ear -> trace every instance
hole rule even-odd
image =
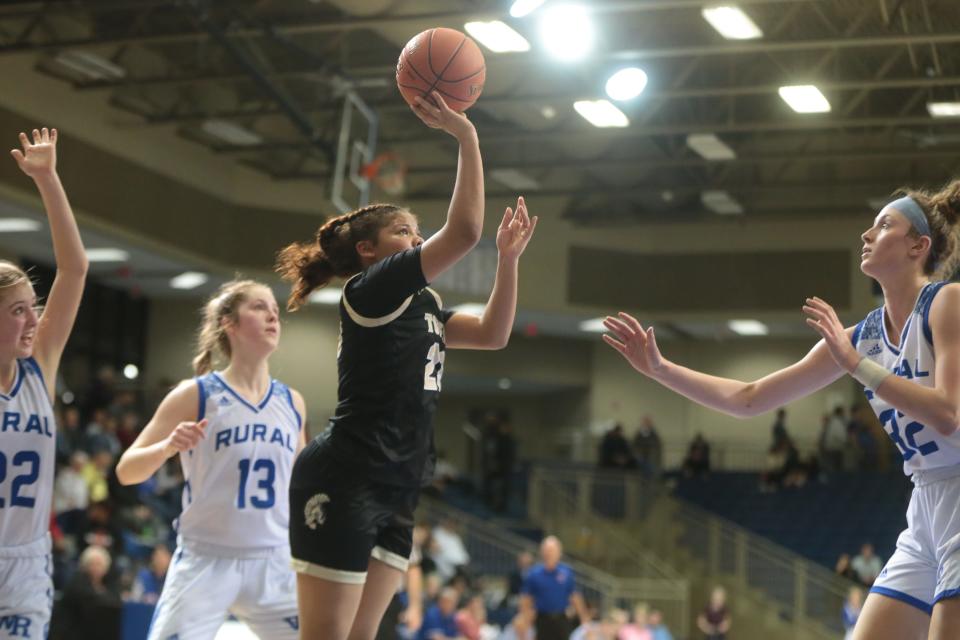
[[[372,259],[375,257],[374,243],[369,240],[363,240],[356,243],[355,247],[357,252],[361,258]]]
[[[932,241],[929,236],[923,235],[913,241],[910,251],[912,256],[919,256],[929,251],[931,247]]]

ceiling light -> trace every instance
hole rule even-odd
[[[234,123],[224,120],[214,119],[204,121],[201,127],[204,132],[232,144],[248,146],[262,143],[263,139],[257,134],[249,130]]]
[[[540,185],[537,181],[528,175],[516,169],[494,169],[489,171],[490,177],[500,183],[516,191],[530,191],[539,189]]]
[[[796,86],[783,86],[779,88],[779,95],[793,110],[799,113],[822,113],[831,111],[831,104],[815,85],[798,85]]]
[[[733,159],[737,156],[734,151],[713,133],[707,133],[705,134],[692,134],[688,135],[686,141],[688,146],[694,151],[702,157],[709,160],[728,160]]]
[[[501,378],[498,382],[499,389],[504,390],[508,390],[511,388],[512,384],[511,380],[508,378]]]
[[[633,67],[619,70],[608,79],[605,88],[607,95],[612,99],[621,101],[630,100],[640,95],[643,91],[647,83],[647,74],[641,69]]]
[[[510,15],[515,18],[520,18],[530,14],[542,5],[545,0],[515,0],[510,9]]]
[[[180,274],[170,280],[170,286],[175,289],[186,290],[193,289],[200,286],[208,281],[208,276],[204,273],[188,271]]]
[[[574,61],[582,58],[593,48],[594,32],[589,13],[582,5],[558,5],[545,11],[539,23],[539,32],[544,45],[548,52],[557,58],[564,61]]]
[[[308,300],[310,303],[330,305],[334,305],[339,304],[342,292],[341,289],[334,287],[324,287],[313,292],[309,295]]]
[[[478,317],[482,316],[486,308],[486,304],[480,303],[462,303],[464,304],[456,305],[451,309],[455,312]]]
[[[927,104],[927,108],[930,115],[934,117],[960,117],[960,102],[931,102]]]
[[[123,373],[124,377],[130,380],[134,380],[138,377],[139,373],[139,369],[136,365],[132,364],[127,364],[123,369]]]
[[[99,80],[112,79],[119,79],[126,76],[126,70],[122,67],[99,55],[88,51],[73,50],[59,53],[54,59],[56,63],[91,79]]]
[[[556,109],[553,107],[548,105],[541,108],[541,113],[544,118],[549,120],[555,118],[557,114]]]
[[[595,318],[587,320],[581,321],[578,328],[582,331],[590,333],[605,333],[607,330],[603,323],[606,318]]]
[[[25,232],[31,232],[40,230],[43,226],[39,221],[28,218],[0,218],[0,233]]]
[[[730,215],[740,214],[744,213],[744,209],[740,203],[730,196],[728,192],[721,190],[709,190],[701,193],[701,201],[706,207],[719,214]]]
[[[590,123],[597,127],[603,128],[612,127],[627,127],[629,124],[629,120],[623,112],[610,102],[606,100],[582,100],[574,103],[575,110]]]
[[[123,262],[129,260],[129,253],[124,250],[116,248],[87,248],[86,253],[87,257],[90,262]]]
[[[748,336],[769,335],[769,328],[763,323],[756,320],[742,319],[731,320],[727,323],[730,330],[740,335]]]
[[[702,15],[711,25],[717,31],[725,38],[737,40],[754,39],[762,37],[763,33],[745,12],[735,6],[729,5],[727,6],[713,6],[702,9]]]
[[[524,52],[530,50],[530,44],[524,37],[502,21],[492,21],[488,22],[467,22],[464,29],[478,41],[493,52],[497,53],[514,52]]]

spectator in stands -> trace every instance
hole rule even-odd
[[[851,565],[851,558],[849,554],[845,553],[840,555],[835,565],[835,574],[844,578],[854,581],[859,581],[856,573]]]
[[[604,623],[600,618],[597,608],[592,602],[589,603],[585,601],[583,614],[579,624],[570,636],[570,640],[616,640],[613,638],[607,638],[604,627]]]
[[[121,450],[125,450],[131,446],[139,433],[140,417],[135,411],[127,410],[122,413],[120,417],[116,434],[121,446]]]
[[[56,440],[57,460],[58,464],[65,465],[69,464],[70,456],[75,452],[83,449],[84,437],[81,425],[80,412],[76,406],[68,406],[63,409],[62,416],[62,421],[58,426],[56,433]]]
[[[534,555],[528,551],[524,551],[518,554],[516,561],[516,567],[510,574],[508,580],[508,588],[507,599],[509,607],[515,606],[518,600],[527,574],[534,564],[535,560]]]
[[[772,426],[772,439],[771,448],[775,448],[783,441],[789,437],[785,422],[786,418],[786,411],[783,407],[777,410],[775,422]]]
[[[442,590],[436,603],[427,609],[417,640],[456,640],[461,638],[455,619],[458,600],[457,592],[448,586]]]
[[[81,527],[89,502],[89,486],[83,474],[83,470],[88,462],[88,455],[82,451],[74,451],[70,458],[70,466],[61,469],[56,477],[54,493],[54,510],[58,523],[65,534],[72,535],[76,534]]]
[[[147,604],[156,604],[159,598],[171,560],[171,551],[165,544],[159,544],[154,547],[150,561],[149,566],[141,568],[134,580],[130,595],[130,600]]]
[[[851,565],[859,581],[866,586],[872,586],[874,582],[881,572],[883,564],[881,558],[875,555],[872,543],[864,543],[861,548],[860,554],[853,558]]]
[[[444,582],[451,580],[458,571],[464,568],[470,561],[470,557],[459,533],[456,521],[451,518],[445,518],[432,530],[432,539],[431,556],[436,566],[436,570]]]
[[[495,449],[493,453],[493,466],[491,470],[490,505],[492,509],[498,513],[504,513],[508,507],[512,477],[516,454],[516,441],[512,434],[512,429],[508,420],[500,420],[497,426],[497,431],[495,439]]]
[[[843,469],[844,465],[844,454],[848,441],[846,424],[843,407],[837,406],[831,415],[825,418],[820,439],[821,457],[824,469],[828,474],[835,473]]]
[[[542,541],[540,550],[542,561],[531,568],[524,581],[520,603],[520,610],[534,619],[536,640],[568,640],[571,627],[567,614],[567,609],[573,606],[581,620],[586,615],[582,597],[576,590],[575,579],[572,569],[560,561],[562,557],[562,545],[555,536],[549,536]]]
[[[697,618],[697,626],[704,635],[705,640],[725,640],[732,625],[732,618],[726,604],[726,591],[718,585],[712,591],[709,603]]]
[[[638,429],[634,436],[632,445],[633,453],[642,472],[646,475],[654,477],[659,476],[662,466],[662,441],[650,416],[644,416]]]
[[[648,621],[652,636],[652,640],[675,640],[667,627],[663,622],[662,613],[658,610],[651,610]]]
[[[612,428],[606,432],[599,446],[599,456],[598,463],[600,468],[609,469],[621,469],[634,468],[636,464],[628,441],[625,436],[622,425],[618,423]]]
[[[101,502],[106,501],[109,497],[108,483],[107,479],[113,467],[114,458],[109,451],[104,450],[100,450],[91,457],[81,471],[88,485],[90,502]]]
[[[99,369],[95,377],[86,393],[86,399],[85,412],[87,416],[93,416],[98,409],[105,409],[111,405],[113,401],[115,393],[116,371],[111,365],[103,365]]]
[[[496,640],[535,640],[534,629],[532,622],[522,613],[518,613],[504,629]]]
[[[482,594],[473,594],[467,600],[466,604],[456,613],[455,620],[459,635],[468,640],[482,640],[482,633],[487,621],[485,604]]]
[[[646,603],[640,602],[635,605],[633,614],[633,618],[631,622],[622,626],[619,631],[617,636],[617,640],[653,640],[653,635],[649,625],[649,608]]]
[[[865,471],[876,470],[879,465],[878,454],[879,446],[870,428],[863,418],[863,408],[857,404],[853,404],[850,409],[849,419],[847,429],[859,453],[859,469]]]
[[[60,631],[59,637],[75,640],[111,640],[119,637],[119,613],[121,604],[119,594],[111,587],[106,579],[111,565],[111,555],[103,546],[91,545],[80,554],[79,568],[67,586],[58,607],[58,619],[55,625]]]
[[[845,640],[852,640],[854,628],[859,617],[863,602],[863,590],[857,587],[851,587],[848,592],[847,598],[842,609],[842,621],[845,631]]]
[[[688,477],[696,477],[708,474],[710,470],[710,446],[701,433],[697,433],[695,437],[690,444],[682,467],[684,475]]]

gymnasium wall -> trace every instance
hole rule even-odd
[[[769,444],[772,413],[743,421],[701,408],[635,373],[620,357],[597,339],[528,338],[514,335],[509,348],[498,352],[452,351],[446,360],[448,386],[454,379],[511,378],[515,387],[527,382],[549,390],[533,393],[499,392],[466,393],[447,390],[442,396],[436,420],[437,444],[457,466],[468,466],[468,444],[462,428],[470,409],[505,409],[510,411],[521,456],[560,455],[592,460],[595,453],[595,439],[612,421],[622,421],[631,434],[644,414],[650,414],[657,424],[669,456],[675,457],[700,429],[718,447],[758,451]],[[313,432],[322,429],[336,402],[335,356],[338,320],[332,307],[311,307],[295,314],[285,314],[281,347],[271,360],[272,374],[304,392]],[[720,342],[670,340],[661,345],[666,355],[675,361],[713,374],[751,380],[800,359],[815,342],[812,338],[797,340],[743,339]],[[190,376],[193,338],[199,319],[199,302],[166,300],[152,305],[144,385],[151,389],[164,379],[178,380]],[[817,394],[789,405],[788,427],[801,443],[813,443],[819,431],[820,417],[838,402],[848,405],[855,396],[855,384],[845,378]]]

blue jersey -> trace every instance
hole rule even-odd
[[[897,376],[929,388],[935,387],[935,359],[933,334],[929,322],[929,312],[935,296],[947,282],[928,283],[920,292],[914,307],[904,326],[898,343],[894,345],[887,333],[884,306],[874,310],[856,326],[852,338],[853,345],[859,354],[882,365]],[[941,468],[960,464],[960,433],[945,437],[935,429],[896,409],[876,395],[872,389],[865,389],[866,397],[884,428],[902,455],[904,471],[909,476],[915,471]]]
[[[178,532],[186,540],[239,549],[276,547],[288,544],[289,509],[287,496],[291,472],[299,441],[302,419],[295,407],[289,387],[276,380],[272,381],[263,399],[256,406],[250,403],[233,390],[219,373],[214,372],[196,379],[200,396],[198,420],[207,418],[206,436],[194,449],[179,454],[186,483],[183,496],[183,511],[178,521]]]
[[[0,408],[2,415],[0,426],[0,548],[24,545],[44,538],[49,530],[55,467],[55,422],[53,409],[42,373],[34,358],[17,359],[14,385],[8,394],[0,393]]]

